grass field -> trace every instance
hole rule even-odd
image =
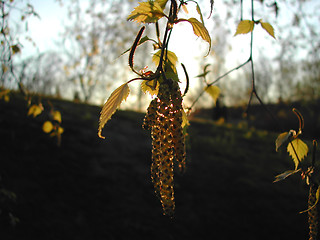
[[[217,126],[209,121],[194,120],[189,128],[187,172],[183,175],[175,175],[175,184],[176,212],[173,219],[163,216],[160,202],[155,196],[150,178],[151,144],[149,133],[141,128],[143,114],[127,111],[119,111],[106,126],[103,132],[106,140],[98,139],[97,132],[100,107],[52,100],[53,104],[62,114],[62,126],[65,130],[62,136],[61,147],[56,146],[56,139],[50,137],[42,131],[41,126],[46,118],[45,113],[35,118],[27,117],[27,104],[21,97],[12,97],[10,102],[0,101],[0,114],[1,158],[0,163],[1,187],[16,193],[16,202],[2,198],[2,206],[0,238],[8,240],[29,239],[51,240],[56,239],[84,240],[123,239],[242,239],[250,240],[265,239],[308,239],[307,215],[298,212],[306,209],[307,201],[307,186],[301,182],[299,176],[293,176],[284,182],[273,183],[274,176],[293,167],[293,163],[285,152],[275,153],[274,142],[276,135],[270,133],[227,126]],[[5,217],[8,210],[20,220],[13,228]]]

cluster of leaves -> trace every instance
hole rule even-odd
[[[299,137],[302,133],[304,126],[304,121],[303,117],[299,111],[294,108],[293,111],[296,115],[299,121],[299,129],[297,133],[294,129],[287,132],[280,133],[275,142],[277,152],[282,145],[287,145],[287,151],[292,158],[295,166],[294,170],[288,170],[281,174],[277,175],[274,182],[277,182],[283,180],[292,175],[297,173],[301,173],[302,179],[306,181],[307,185],[309,185],[309,192],[308,209],[299,213],[308,212],[309,219],[310,239],[316,239],[318,234],[318,223],[319,225],[317,205],[319,201],[320,195],[320,185],[315,173],[316,167],[315,167],[317,143],[315,139],[313,142],[312,163],[306,167],[301,164],[306,158],[309,151],[308,145],[303,141]]]
[[[49,102],[48,102],[50,107],[49,114],[48,113],[49,119],[50,120],[47,120],[43,123],[42,128],[43,132],[47,133],[51,137],[56,137],[57,139],[57,145],[60,146],[61,142],[61,136],[64,131],[64,130],[61,126],[61,124],[62,120],[60,111],[54,109],[53,105]],[[35,118],[36,117],[44,112],[44,108],[40,100],[37,104],[29,104],[29,109],[27,115]]]
[[[174,25],[183,22],[189,22],[192,26],[194,34],[200,37],[205,41],[209,43],[209,51],[211,47],[211,38],[204,24],[202,14],[197,3],[197,11],[199,14],[201,21],[200,21],[195,18],[184,19],[182,18],[178,18],[178,13],[182,7],[186,5],[188,1],[181,1],[178,7],[175,0],[172,0],[169,12],[169,14],[164,13],[168,0],[160,0],[141,2],[130,14],[127,19],[139,23],[148,24],[155,23],[158,40],[151,39],[147,36],[142,37],[145,27],[143,26],[140,30],[131,48],[123,53],[130,52],[129,57],[129,65],[132,71],[136,73],[139,77],[130,80],[119,87],[113,92],[103,107],[100,117],[100,121],[98,133],[99,137],[103,137],[101,134],[104,126],[121,104],[128,97],[130,90],[128,84],[133,81],[138,80],[142,80],[141,87],[144,92],[152,95],[156,95],[158,90],[159,84],[167,79],[172,79],[179,82],[176,67],[178,59],[174,52],[168,50],[167,47],[171,31]],[[153,55],[152,60],[157,67],[155,71],[145,71],[147,67],[139,71],[135,71],[133,60],[136,48],[147,41],[151,41],[156,51]],[[167,23],[162,42],[160,39],[159,27],[158,22],[162,18],[167,18]],[[188,79],[187,72],[185,71],[187,79]],[[187,88],[184,94],[186,94]]]
[[[151,129],[153,144],[151,173],[156,193],[159,197],[163,207],[164,213],[171,216],[174,210],[173,181],[173,158],[179,163],[184,162],[185,155],[184,142],[184,134],[187,131],[182,130],[187,124],[186,115],[182,105],[183,96],[187,93],[189,81],[187,71],[182,63],[182,67],[185,73],[187,82],[187,87],[182,95],[178,83],[180,82],[177,70],[177,65],[178,59],[175,53],[168,50],[168,43],[174,26],[182,22],[187,22],[191,24],[194,34],[200,37],[209,44],[209,53],[211,46],[211,39],[207,30],[204,25],[203,18],[199,5],[195,3],[200,20],[192,17],[187,19],[179,18],[178,14],[181,9],[185,9],[188,1],[180,1],[179,6],[176,0],[171,0],[168,11],[166,7],[168,0],[158,0],[152,1],[142,2],[132,11],[127,20],[143,24],[154,24],[156,30],[157,40],[151,39],[147,36],[142,37],[146,27],[144,25],[138,33],[131,48],[122,54],[129,52],[129,65],[131,69],[138,77],[130,80],[119,87],[113,92],[102,108],[99,121],[98,136],[102,138],[102,129],[123,101],[126,100],[130,92],[129,83],[138,80],[142,81],[141,86],[142,91],[156,97],[150,104],[146,118],[152,121],[147,129]],[[137,47],[149,41],[153,43],[155,51],[151,59],[156,66],[155,71],[149,70],[146,67],[138,71],[134,67],[134,57]],[[158,20],[165,19],[166,23],[164,31],[161,37]],[[177,135],[176,132],[182,133]]]
[[[262,19],[261,19],[257,21],[248,20],[244,20],[240,21],[237,27],[236,33],[233,35],[235,36],[239,34],[245,34],[249,33],[253,31],[255,25],[260,24],[263,29],[272,37],[275,38],[274,31],[274,29],[271,24],[262,21]]]

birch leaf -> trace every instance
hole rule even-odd
[[[171,51],[168,50],[165,54],[167,57],[167,63],[169,64],[170,68],[175,69],[176,67],[176,66],[178,59],[175,53]],[[161,50],[157,51],[152,57],[152,60],[155,64],[157,66],[159,65],[161,53]]]
[[[32,115],[35,119],[35,117],[42,113],[43,109],[42,105],[41,104],[37,105],[33,104],[35,105],[33,105],[29,108],[27,116],[28,114],[28,116]]]
[[[62,117],[61,119],[61,113],[58,111],[54,111],[53,114],[53,120],[55,120],[60,123],[61,123],[62,119],[61,121]]]
[[[244,20],[242,21],[238,24],[236,32],[234,36],[238,35],[239,34],[246,34],[253,31],[254,27],[254,22],[250,20]]]
[[[197,2],[197,6],[196,9],[198,14],[199,14],[202,24],[204,25],[203,14],[202,16],[201,10]]]
[[[210,85],[212,86],[205,87],[205,91],[211,96],[214,101],[215,104],[220,94],[220,88],[216,86]]]
[[[266,22],[262,22],[260,21],[261,26],[269,35],[275,39],[274,30],[274,29],[271,24],[270,24]]]
[[[281,181],[294,174],[301,171],[301,169],[296,169],[298,170],[291,170],[285,171],[285,172],[280,174],[276,176],[274,181],[273,182],[273,183]]]
[[[159,88],[159,84],[157,80],[158,79],[155,79],[150,81],[146,80],[142,81],[141,85],[141,89],[145,94],[148,93],[151,95],[157,95],[158,93]]]
[[[155,0],[155,2],[157,2],[160,6],[162,9],[163,10],[164,10],[166,5],[168,1],[169,0]]]
[[[208,31],[204,25],[195,18],[189,18],[187,21],[192,25],[193,29],[195,35],[200,37],[205,41],[209,43],[209,49],[208,53],[210,52],[211,46],[211,38]]]
[[[127,82],[119,87],[115,90],[113,92],[110,96],[107,101],[104,105],[100,113],[99,123],[98,134],[99,137],[104,139],[105,138],[101,134],[103,128],[107,122],[119,107],[123,100],[126,100],[129,94],[130,90]]]
[[[156,22],[165,15],[162,8],[158,2],[148,1],[146,2],[140,2],[138,6],[134,9],[128,17],[127,20],[130,20],[135,21],[139,23],[152,23]]]
[[[296,135],[296,132],[293,130],[288,131],[290,132],[286,132],[279,134],[279,136],[277,138],[275,143],[276,147],[276,152],[278,151],[279,147],[283,145],[283,144],[289,140],[290,140],[291,137]]]
[[[46,121],[46,123],[45,121],[42,127],[43,131],[46,133],[50,133],[53,129],[54,128],[52,123],[50,121]]]
[[[308,147],[301,139],[297,138],[296,138],[288,144],[287,149],[287,150],[289,154],[292,158],[294,162],[295,166],[295,168],[296,170],[299,164],[306,156],[308,152]]]

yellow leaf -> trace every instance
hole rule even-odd
[[[186,127],[184,126],[189,126],[190,124],[186,113],[184,109],[182,109],[182,128]]]
[[[155,2],[150,0],[146,2],[140,2],[138,6],[134,9],[128,17],[127,20],[130,20],[135,21],[139,23],[153,23],[157,21],[165,15],[162,8],[158,2]]]
[[[175,70],[177,61],[178,61],[178,59],[175,53],[171,51],[168,50],[165,54],[167,58],[167,64],[169,64],[170,68],[173,70]],[[160,61],[161,51],[160,49],[159,51],[158,51],[152,56],[152,60],[155,64],[157,67]]]
[[[61,121],[62,117],[61,119],[61,113],[58,111],[54,111],[53,114],[53,120],[57,121],[57,122],[61,123],[62,119]]]
[[[142,81],[141,85],[141,89],[145,94],[148,93],[151,95],[157,95],[158,93],[159,88],[159,84],[157,80],[158,79],[155,79],[150,81],[146,80]]]
[[[236,32],[234,36],[235,36],[239,34],[246,34],[253,31],[254,27],[254,21],[248,20],[244,20],[242,21],[238,24]]]
[[[5,95],[4,97],[4,101],[7,102],[11,101],[10,100],[10,99],[9,95]]]
[[[64,131],[64,128],[63,128],[59,126],[57,132],[60,136]]]
[[[119,87],[112,93],[107,101],[104,105],[100,113],[98,135],[101,138],[106,138],[101,135],[101,133],[103,128],[107,122],[119,107],[123,100],[126,100],[129,94],[130,90],[127,82]]]
[[[268,34],[275,39],[274,30],[274,29],[271,24],[268,24],[270,23],[260,21],[261,27],[266,31],[267,31]]]
[[[215,104],[220,94],[220,88],[216,86],[211,85],[211,86],[204,87],[206,88],[204,89],[209,95],[210,93],[210,95],[214,101]]]
[[[41,104],[37,105],[33,104],[35,105],[33,105],[29,108],[27,116],[28,114],[28,116],[32,115],[35,119],[35,117],[42,113],[43,109],[42,105]]]
[[[211,47],[211,38],[208,31],[204,25],[195,18],[189,18],[189,19],[185,21],[187,21],[192,25],[193,29],[195,35],[200,37],[205,41],[209,43],[209,48],[207,56],[209,54]]]
[[[162,9],[162,11],[165,7],[168,1],[169,0],[155,0],[155,2],[157,2],[159,4]]]
[[[0,99],[4,99],[5,102],[9,102],[10,98],[9,96],[10,90],[6,89],[7,90],[3,90],[1,91],[0,89]]]
[[[53,129],[53,125],[50,121],[46,121],[46,123],[45,121],[42,127],[43,131],[46,133],[50,133]]]
[[[287,149],[287,150],[289,154],[292,158],[294,162],[295,166],[295,168],[296,170],[299,164],[306,156],[308,152],[308,147],[303,141],[298,138],[296,138],[288,144]]]

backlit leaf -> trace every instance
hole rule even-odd
[[[168,1],[169,0],[155,0],[155,2],[157,2],[160,6],[162,9],[163,11],[165,7]]]
[[[34,118],[40,114],[42,113],[43,109],[42,105],[41,104],[37,105],[36,104],[32,105],[29,109],[27,114],[28,116],[32,115]]]
[[[270,23],[260,21],[261,27],[266,31],[267,31],[268,34],[275,39],[274,30],[274,29],[271,24],[268,24]]]
[[[153,23],[157,21],[165,15],[162,8],[158,2],[155,2],[150,0],[146,2],[140,2],[138,6],[134,9],[128,17],[127,20],[130,20],[135,21],[139,23]]]
[[[151,95],[157,95],[158,93],[159,88],[159,84],[157,80],[158,79],[153,79],[155,80],[149,80],[151,81],[146,80],[142,81],[141,85],[141,89],[145,94],[148,93]]]
[[[167,63],[169,64],[170,68],[175,69],[176,67],[176,66],[178,59],[175,53],[171,51],[168,50],[164,55],[168,56],[167,57]],[[152,60],[155,64],[157,66],[159,65],[161,53],[161,50],[157,51],[152,57]]]
[[[57,134],[61,135],[64,131],[64,128],[63,128],[59,126],[57,132]]]
[[[308,152],[308,147],[301,139],[297,138],[296,138],[288,144],[287,149],[287,150],[289,154],[292,158],[294,162],[295,166],[295,168],[296,170],[300,162],[301,161],[305,158]]]
[[[46,133],[50,133],[53,129],[53,125],[50,121],[46,121],[46,123],[45,121],[42,127],[43,131]]]
[[[218,86],[214,86],[212,85],[210,86],[205,87],[204,91],[205,90],[209,95],[210,93],[210,95],[214,101],[215,104],[220,94],[220,88]]]
[[[187,114],[186,113],[184,109],[182,109],[182,128],[183,128],[190,125]]]
[[[209,50],[207,55],[209,54],[211,47],[211,38],[208,31],[204,25],[195,18],[189,18],[187,21],[192,25],[193,29],[195,35],[200,37],[204,40],[209,43]]]
[[[242,21],[238,24],[236,32],[234,36],[238,35],[239,34],[246,34],[253,31],[254,27],[254,22],[250,20],[244,20]]]
[[[53,120],[55,120],[60,123],[61,123],[62,119],[61,121],[61,113],[58,111],[54,111],[53,114]]]
[[[100,113],[98,135],[101,138],[106,138],[101,135],[101,133],[103,128],[107,122],[119,107],[123,100],[126,100],[129,94],[130,90],[127,82],[119,87],[112,93],[107,101],[104,105]]]

